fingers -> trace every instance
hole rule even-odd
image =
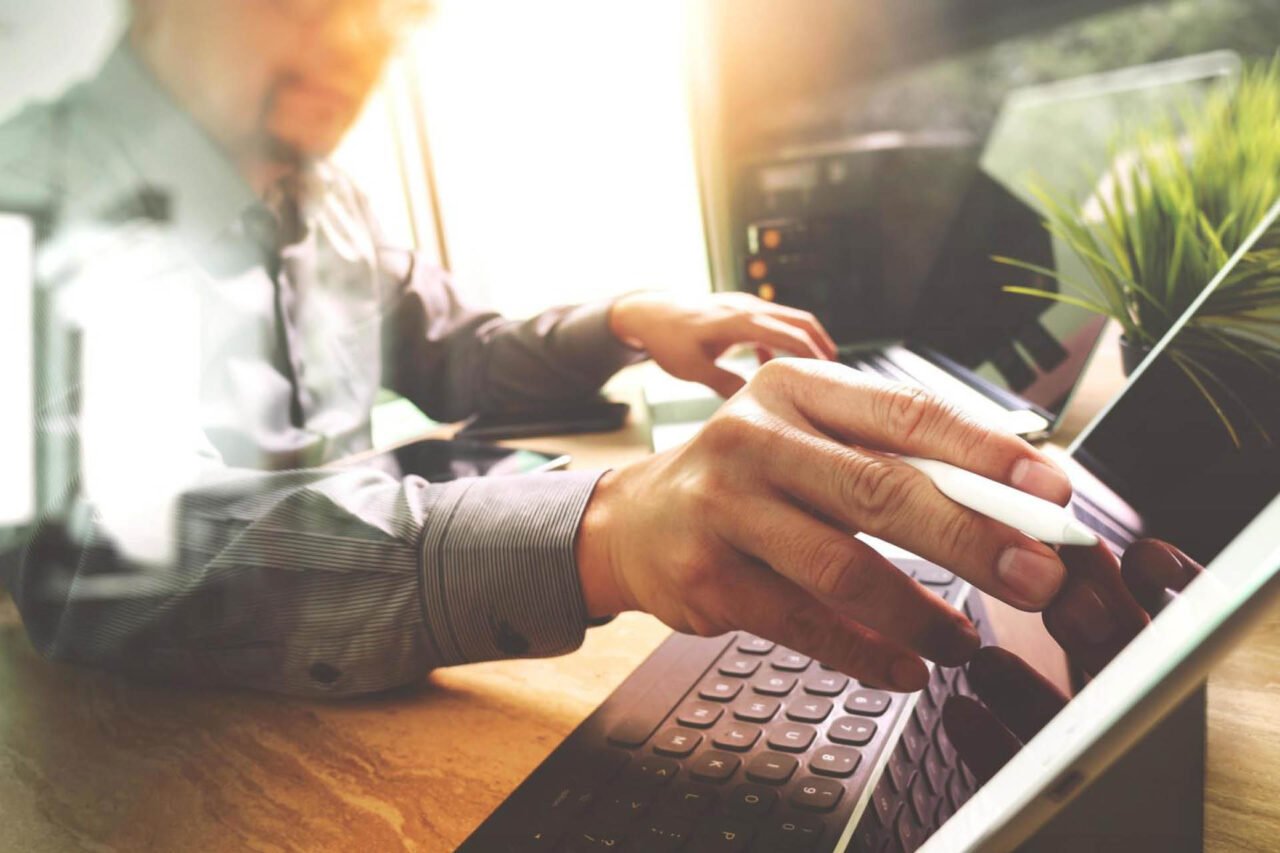
[[[816,317],[810,313],[785,306],[774,305],[771,314],[780,320],[803,330],[818,346],[824,357],[829,360],[835,359],[838,353],[837,345]]]
[[[928,681],[928,671],[921,659],[904,647],[833,611],[794,584],[762,566],[747,563],[735,576],[734,590],[728,598],[733,623],[750,632],[777,642],[861,680],[905,692],[922,689]]]
[[[733,294],[739,301],[739,307],[752,314],[770,316],[803,330],[817,346],[825,359],[834,359],[838,353],[837,345],[822,324],[811,312],[785,305],[761,299],[752,294]]]
[[[811,507],[847,529],[863,531],[889,541],[960,574],[979,588],[1023,610],[1039,610],[1048,604],[1063,582],[1066,571],[1054,550],[1009,527],[963,507],[942,495],[925,476],[895,458],[848,447],[796,428],[775,427],[775,439],[755,463],[770,483],[807,507]]]
[[[1143,539],[1132,544],[1124,553],[1121,564],[1121,574],[1127,588],[1147,613],[1154,616],[1165,605],[1165,591],[1180,592],[1203,571],[1202,567],[1176,548],[1165,542],[1153,539]]]
[[[787,352],[795,355],[818,359],[828,359],[820,342],[807,330],[770,315],[758,313],[739,315],[735,320],[731,329],[724,330],[733,336],[733,343],[752,343]]]
[[[942,718],[945,731],[962,759],[983,785],[989,780],[1020,750],[1020,744],[1015,736],[1003,726],[993,713],[977,701],[967,696],[955,695],[948,697],[943,707]]]
[[[1068,702],[1068,697],[1021,659],[1007,650],[992,645],[978,650],[966,668],[970,681],[982,702],[1024,743],[1034,737]]]
[[[1088,673],[1095,674],[1107,665],[1149,622],[1149,617],[1130,593],[1121,576],[1119,562],[1104,544],[1089,548],[1063,547],[1062,554],[1068,570],[1062,591],[1042,616],[1047,630],[1066,652],[1068,657]]]
[[[762,369],[759,382],[766,388],[773,387],[808,421],[823,432],[848,444],[941,460],[1063,505],[1071,495],[1071,481],[1049,458],[1016,436],[963,416],[928,392],[879,379],[837,364],[774,361],[767,376]]]
[[[980,643],[977,632],[964,616],[911,579],[867,544],[778,499],[757,498],[737,502],[718,526],[730,545],[783,575],[828,607],[930,659],[951,666],[969,659]]]

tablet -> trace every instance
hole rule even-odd
[[[1204,339],[1227,330],[1219,300],[1207,302],[1224,281],[1276,287],[1276,272],[1260,271],[1240,260],[1266,233],[1272,241],[1280,227],[1280,201],[1133,375],[1125,390],[1081,433],[1067,459],[1076,488],[1076,513],[1117,550],[1139,535],[1163,539],[1182,549],[1207,569],[1172,601],[969,801],[928,840],[925,850],[1012,850],[1065,805],[1205,680],[1211,667],[1280,593],[1280,334],[1264,321],[1250,344],[1210,349]],[[1200,384],[1174,381],[1190,366]]]

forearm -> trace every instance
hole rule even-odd
[[[573,649],[581,642],[586,622],[573,554],[573,534],[597,474],[539,475],[433,484],[412,477],[399,482],[373,472],[306,472],[247,478],[229,477],[215,487],[192,491],[181,500],[178,552],[171,564],[151,569],[131,565],[112,552],[108,530],[91,541],[30,548],[13,588],[34,644],[48,657],[109,668],[169,681],[240,686],[298,695],[337,696],[376,691],[415,681],[431,668],[503,657],[552,655]]]
[[[511,320],[491,311],[481,311],[463,303],[445,272],[413,261],[409,268],[400,270],[405,279],[386,314],[384,372],[387,385],[410,399],[439,420],[458,420],[477,412],[524,408],[580,398],[595,393],[618,369],[646,358],[646,354],[624,344],[610,329],[611,300],[580,306],[552,308],[528,320]]]

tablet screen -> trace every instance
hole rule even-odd
[[[1134,373],[1126,389],[1077,441],[1071,456],[1091,477],[1077,482],[1077,505],[1120,508],[1124,524],[1106,529],[1106,538],[1120,551],[1131,537],[1153,537],[1172,544],[1206,569],[1164,606],[1141,603],[1135,593],[1127,616],[1114,593],[1106,595],[1106,626],[1116,634],[1092,638],[1077,626],[1076,682],[1086,685],[1031,738],[1004,767],[934,839],[949,850],[990,838],[1025,807],[1061,778],[1147,694],[1163,685],[1175,668],[1203,645],[1280,567],[1280,323],[1268,313],[1242,309],[1244,294],[1271,291],[1272,309],[1280,300],[1280,205],[1277,201],[1239,251],[1186,313],[1182,321]],[[1132,592],[1135,587],[1117,572],[1113,583]],[[1141,615],[1143,608],[1154,613],[1149,623]],[[1111,535],[1126,525],[1129,535]]]

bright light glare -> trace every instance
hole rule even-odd
[[[603,3],[596,0],[440,0],[411,52],[420,76],[451,266],[467,296],[516,316],[529,315],[552,304],[584,301],[639,288],[707,292],[709,279],[694,161],[686,72],[687,4],[678,0]]]
[[[0,419],[0,527],[27,524],[33,520],[35,495],[34,457],[32,305],[34,231],[30,221],[23,217],[0,213],[0,408],[5,412]]]

